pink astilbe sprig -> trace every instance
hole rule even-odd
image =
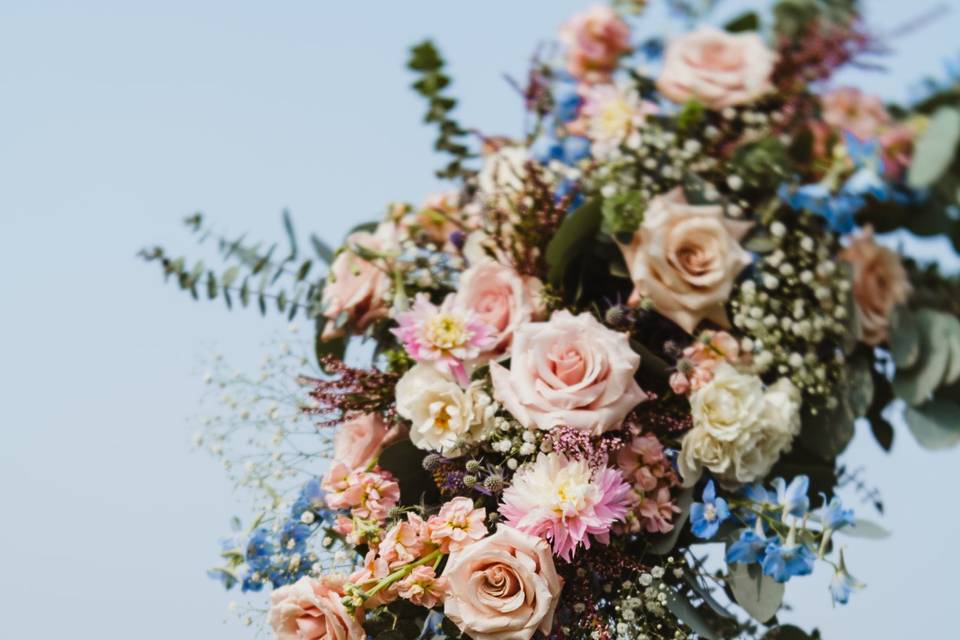
[[[335,426],[352,417],[381,411],[388,422],[392,422],[394,407],[394,391],[399,375],[374,369],[362,369],[350,367],[339,359],[329,355],[323,357],[320,362],[322,369],[330,376],[327,380],[301,375],[298,383],[309,388],[308,394],[311,401],[300,409],[305,413],[319,418],[318,426],[322,427]]]
[[[484,352],[493,348],[497,341],[494,328],[476,318],[474,312],[456,307],[454,295],[449,295],[439,307],[431,303],[427,294],[421,293],[416,296],[411,310],[399,314],[397,318],[399,326],[391,331],[401,342],[410,357],[417,362],[431,363],[442,372],[451,374],[461,385],[466,386],[469,381],[466,365],[479,359]]]
[[[504,491],[499,511],[509,525],[519,530],[543,538],[551,543],[555,555],[569,562],[579,547],[590,549],[591,538],[602,544],[608,544],[610,531],[615,523],[624,521],[631,502],[631,490],[619,470],[610,468],[594,470],[586,460],[571,460],[558,453],[541,454],[533,464],[515,475],[511,486]]]
[[[625,435],[623,432],[608,432],[599,437],[595,437],[584,431],[567,427],[558,427],[546,433],[543,437],[543,441],[549,446],[551,450],[564,456],[569,459],[586,461],[592,468],[597,469],[605,466],[610,457],[623,447]]]

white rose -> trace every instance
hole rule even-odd
[[[782,454],[788,452],[800,431],[800,392],[789,379],[783,378],[767,389],[763,411],[754,433],[742,443],[737,443],[737,450],[739,457],[735,464],[736,472],[736,480],[740,483],[748,483],[767,476],[774,465]]]
[[[756,375],[739,373],[734,367],[723,362],[716,370],[711,381],[692,394],[690,402],[694,425],[705,430],[708,434],[722,442],[731,442],[740,438],[744,433],[753,431],[754,424],[759,418],[764,406],[764,390],[762,382]]]
[[[700,478],[704,467],[708,468],[715,474],[719,476],[727,473],[733,467],[732,445],[715,439],[704,429],[695,427],[684,436],[678,461],[678,467],[685,486],[693,486]]]

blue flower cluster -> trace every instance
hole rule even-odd
[[[319,481],[311,478],[302,488],[289,512],[288,518],[278,527],[256,526],[245,540],[228,539],[222,542],[223,550],[222,556],[227,560],[227,566],[211,569],[207,574],[212,578],[220,580],[228,590],[239,582],[243,591],[260,591],[268,582],[273,588],[291,583],[308,574],[317,557],[307,544],[317,531],[332,523],[334,515],[326,506]]]
[[[693,504],[690,511],[691,531],[696,537],[706,540],[715,539],[726,521],[740,524],[723,537],[727,543],[726,564],[759,564],[764,574],[783,584],[795,576],[803,576],[812,573],[816,560],[823,557],[828,548],[833,532],[855,524],[853,511],[844,507],[839,498],[835,497],[828,501],[824,495],[822,507],[810,512],[809,477],[799,476],[788,483],[782,478],[773,479],[771,491],[758,484],[746,486],[728,500],[718,496],[714,483],[711,479],[703,489],[701,501]],[[851,592],[860,586],[847,572],[841,553],[830,588],[834,603],[846,604]],[[820,525],[815,529],[808,528],[808,521]]]

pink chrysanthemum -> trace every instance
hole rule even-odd
[[[554,453],[547,455],[541,454],[532,466],[520,472],[514,477],[512,485],[504,491],[502,503],[499,510],[511,527],[541,537],[551,542],[555,555],[570,561],[579,547],[590,548],[590,536],[602,544],[608,544],[610,530],[614,523],[624,520],[630,504],[630,486],[625,482],[619,470],[610,468],[594,471],[586,460],[570,460],[559,454]]]
[[[398,315],[397,320],[399,327],[391,330],[403,344],[410,357],[419,362],[432,362],[440,370],[452,374],[461,384],[466,385],[468,380],[465,364],[478,359],[483,352],[493,348],[497,341],[493,328],[477,319],[473,313],[463,309],[455,308],[453,295],[448,296],[439,307],[431,303],[427,295],[421,292],[416,298],[411,310]]]

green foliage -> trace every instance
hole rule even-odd
[[[913,435],[922,447],[933,450],[939,450],[953,447],[960,443],[960,408],[953,399],[940,399],[936,398],[919,407],[908,407],[905,412],[904,418]]]
[[[755,11],[748,11],[731,20],[724,26],[725,30],[732,33],[736,33],[756,31],[760,30],[760,17]]]
[[[767,623],[774,617],[782,604],[785,591],[784,585],[763,574],[759,564],[747,564],[737,563],[729,566],[729,576],[727,581],[736,602],[752,617],[760,623]]]
[[[944,106],[937,110],[931,119],[924,133],[917,142],[908,176],[908,184],[915,189],[923,189],[931,186],[945,174],[953,162],[960,139],[960,109]]]
[[[777,186],[791,175],[790,160],[787,149],[779,138],[767,138],[762,140],[743,145],[736,150],[733,157],[734,169],[735,173],[740,176],[748,187],[769,192],[775,191]]]
[[[896,335],[898,341],[907,340],[903,335],[911,330],[916,329],[919,354],[912,366],[898,369],[893,381],[895,395],[914,408],[928,401],[938,388],[956,383],[960,378],[960,321],[953,315],[939,311],[924,308],[915,312],[914,326],[908,327],[902,318],[910,312],[900,311]]]
[[[645,199],[639,192],[626,192],[604,200],[601,208],[602,212],[602,218],[601,231],[606,234],[614,236],[622,242],[629,242],[633,234],[639,227],[642,222],[647,203]]]
[[[684,105],[677,117],[677,130],[682,134],[689,135],[695,132],[703,121],[706,114],[706,109],[702,103],[696,100],[689,100]]]
[[[272,310],[292,320],[299,315],[312,319],[320,316],[323,284],[309,281],[315,262],[311,259],[301,259],[295,231],[289,212],[283,211],[282,219],[288,246],[284,257],[277,258],[278,244],[273,244],[264,249],[260,243],[247,244],[243,235],[232,240],[216,234],[206,226],[203,216],[199,213],[190,216],[183,222],[200,243],[215,242],[218,255],[223,264],[218,268],[209,268],[201,261],[190,264],[185,257],[173,257],[162,246],[142,249],[138,255],[146,261],[160,264],[165,280],[172,280],[197,301],[203,296],[210,300],[221,298],[228,309],[232,309],[235,303],[245,308],[254,303],[263,316]],[[334,254],[315,236],[312,243],[321,261],[328,262]]]
[[[584,247],[594,239],[601,226],[602,218],[602,207],[600,202],[592,200],[586,202],[565,218],[546,249],[546,258],[549,269],[548,282],[558,288],[563,287],[568,267],[573,259],[578,256]]]
[[[806,33],[810,25],[818,21],[823,21],[834,24],[841,25],[849,23],[857,14],[857,0],[778,0],[773,8],[775,33],[782,37],[792,39],[800,38]]]
[[[468,132],[449,116],[456,105],[456,100],[443,92],[452,81],[444,72],[445,62],[435,45],[427,39],[411,48],[407,66],[419,76],[412,86],[415,91],[427,100],[428,106],[424,121],[437,127],[437,136],[434,146],[435,150],[447,153],[454,158],[443,168],[435,173],[439,178],[446,179],[464,178],[475,173],[464,166],[464,162],[474,156],[462,139]]]
[[[762,640],[818,640],[822,637],[819,632],[815,630],[810,634],[808,634],[798,627],[791,625],[779,625],[770,629],[762,638]]]
[[[874,540],[882,540],[890,537],[891,533],[886,529],[880,525],[869,520],[863,519],[856,519],[853,526],[842,528],[836,532],[847,537]]]

